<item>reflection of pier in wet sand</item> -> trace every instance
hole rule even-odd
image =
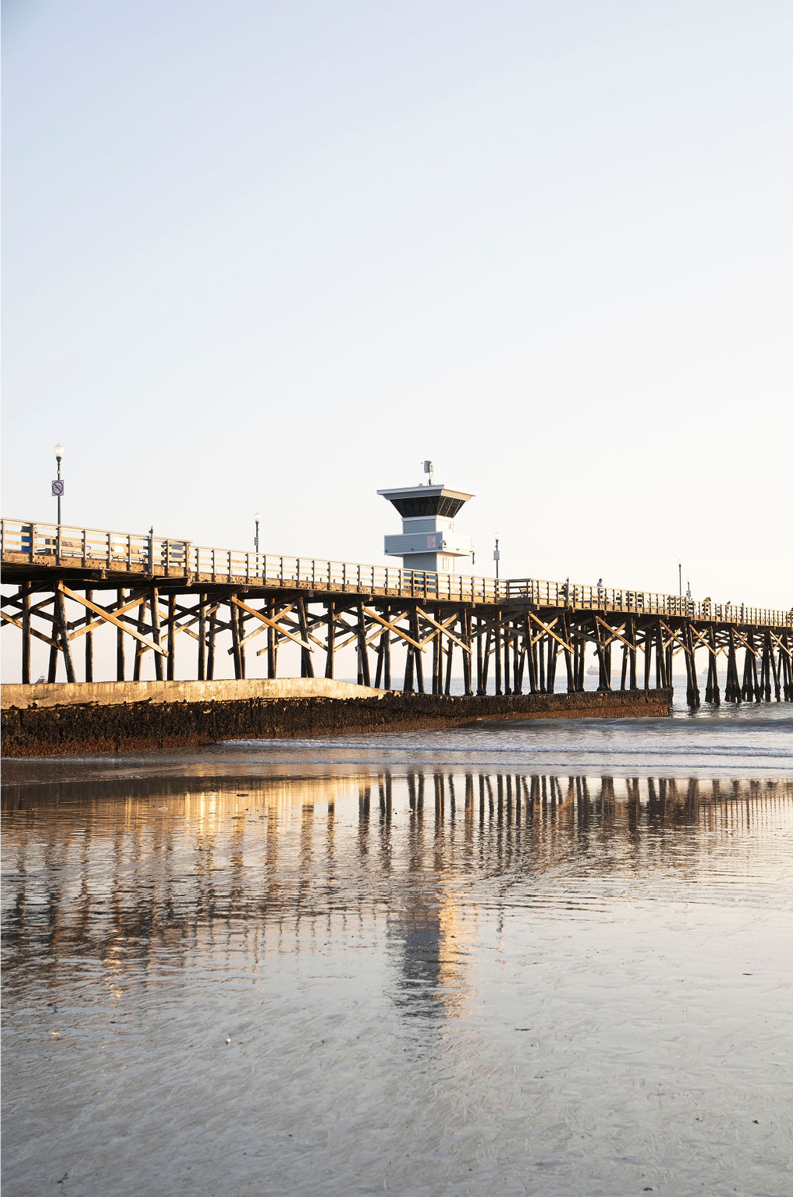
[[[114,763],[11,764],[7,772],[31,782],[4,786],[4,1193],[23,1193],[68,1193],[126,1193],[132,1176],[141,1193],[415,1193],[636,1193],[669,1177],[666,1193],[717,1192],[783,1193],[789,1154],[780,1116],[790,1064],[785,1038],[792,780],[745,781],[526,773],[497,767],[269,766],[264,776],[229,759],[191,767],[151,759],[136,765],[149,776],[121,778]]]
[[[659,778],[622,778],[417,770],[396,776],[386,771],[365,776],[199,779],[159,777],[4,788],[6,893],[14,896],[7,908],[6,951],[9,964],[22,952],[84,954],[111,961],[120,953],[148,956],[162,943],[191,956],[205,937],[225,939],[234,951],[297,950],[304,936],[311,941],[351,919],[376,922],[385,915],[388,935],[403,945],[405,991],[458,991],[462,988],[461,957],[444,964],[444,952],[453,938],[460,949],[476,916],[476,879],[503,874],[505,903],[514,882],[530,880],[538,902],[546,886],[555,890],[571,844],[588,847],[589,874],[604,878],[629,856],[637,869],[657,853],[665,837],[677,837],[676,848],[685,847],[685,829],[708,829],[714,844],[775,817],[777,805],[793,798],[793,783]]]

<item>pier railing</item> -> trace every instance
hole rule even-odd
[[[197,546],[188,541],[151,534],[133,534],[3,518],[0,522],[0,545],[3,566],[35,565],[45,571],[50,568],[103,570],[109,575],[138,574],[156,579],[180,579],[192,584],[229,584],[268,588],[293,588],[326,592],[370,594],[419,599],[429,602],[471,602],[489,604],[532,604],[543,607],[687,617],[743,625],[793,627],[793,611],[766,609],[629,589],[528,579],[496,579],[463,575],[454,575],[354,563]]]

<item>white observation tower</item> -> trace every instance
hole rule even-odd
[[[472,556],[473,549],[471,539],[454,531],[454,518],[472,494],[454,490],[432,481],[433,463],[425,460],[424,469],[429,482],[412,487],[387,489],[376,492],[393,504],[402,518],[402,534],[385,535],[384,552],[388,555],[401,557],[405,569],[446,573],[453,572],[455,558]]]

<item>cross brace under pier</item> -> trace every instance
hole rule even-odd
[[[686,671],[688,705],[700,705],[696,653],[707,660],[706,702],[793,699],[793,630],[679,616],[630,614],[513,602],[505,605],[439,602],[363,594],[344,596],[283,589],[270,593],[238,587],[212,587],[199,591],[152,585],[107,590],[49,578],[45,581],[25,581],[2,599],[2,623],[18,629],[22,636],[21,681],[31,682],[31,647],[37,641],[49,646],[48,681],[55,682],[60,668],[68,681],[94,681],[94,635],[106,629],[115,632],[116,679],[139,679],[148,654],[153,658],[155,678],[175,679],[178,654],[182,671],[200,680],[226,674],[220,665],[223,655],[232,659],[234,677],[245,679],[252,656],[264,657],[266,677],[278,677],[279,651],[290,644],[298,647],[301,677],[333,677],[338,653],[346,649],[354,651],[359,683],[393,689],[397,666],[403,691],[438,694],[451,693],[453,679],[462,676],[464,694],[583,691],[587,660],[596,660],[599,690],[671,687],[676,656]],[[727,682],[721,695],[718,657],[724,657]]]

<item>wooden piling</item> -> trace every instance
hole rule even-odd
[[[197,673],[199,681],[204,681],[206,676],[206,612],[207,598],[206,593],[201,592],[199,596],[198,617]]]
[[[125,681],[125,650],[124,633],[121,627],[117,627],[116,632],[116,663],[117,681]],[[125,601],[125,589],[118,589],[116,593],[117,601],[117,606],[120,610]],[[119,615],[119,619],[123,618]]]
[[[31,598],[31,583],[22,583],[22,684],[30,684],[31,680],[31,618],[30,614]]]
[[[326,623],[326,652],[325,677],[329,679],[333,678],[334,672],[335,635],[336,605],[331,599],[327,604]]]
[[[152,587],[150,591],[150,606],[152,621],[152,639],[158,647],[161,643],[161,635],[159,605],[159,595],[158,588]],[[158,652],[154,652],[154,661],[155,679],[159,681],[163,680],[162,659],[162,655]]]
[[[65,603],[62,590],[59,588],[56,592],[57,629],[64,661],[67,682],[74,683],[76,679],[69,640],[68,629],[65,610]]]
[[[88,631],[85,635],[85,682],[93,682],[93,651],[94,647],[93,642],[93,631]],[[86,601],[93,602],[93,590],[87,587],[85,591]],[[92,618],[92,614],[88,608],[85,613],[86,622],[90,622]]]

